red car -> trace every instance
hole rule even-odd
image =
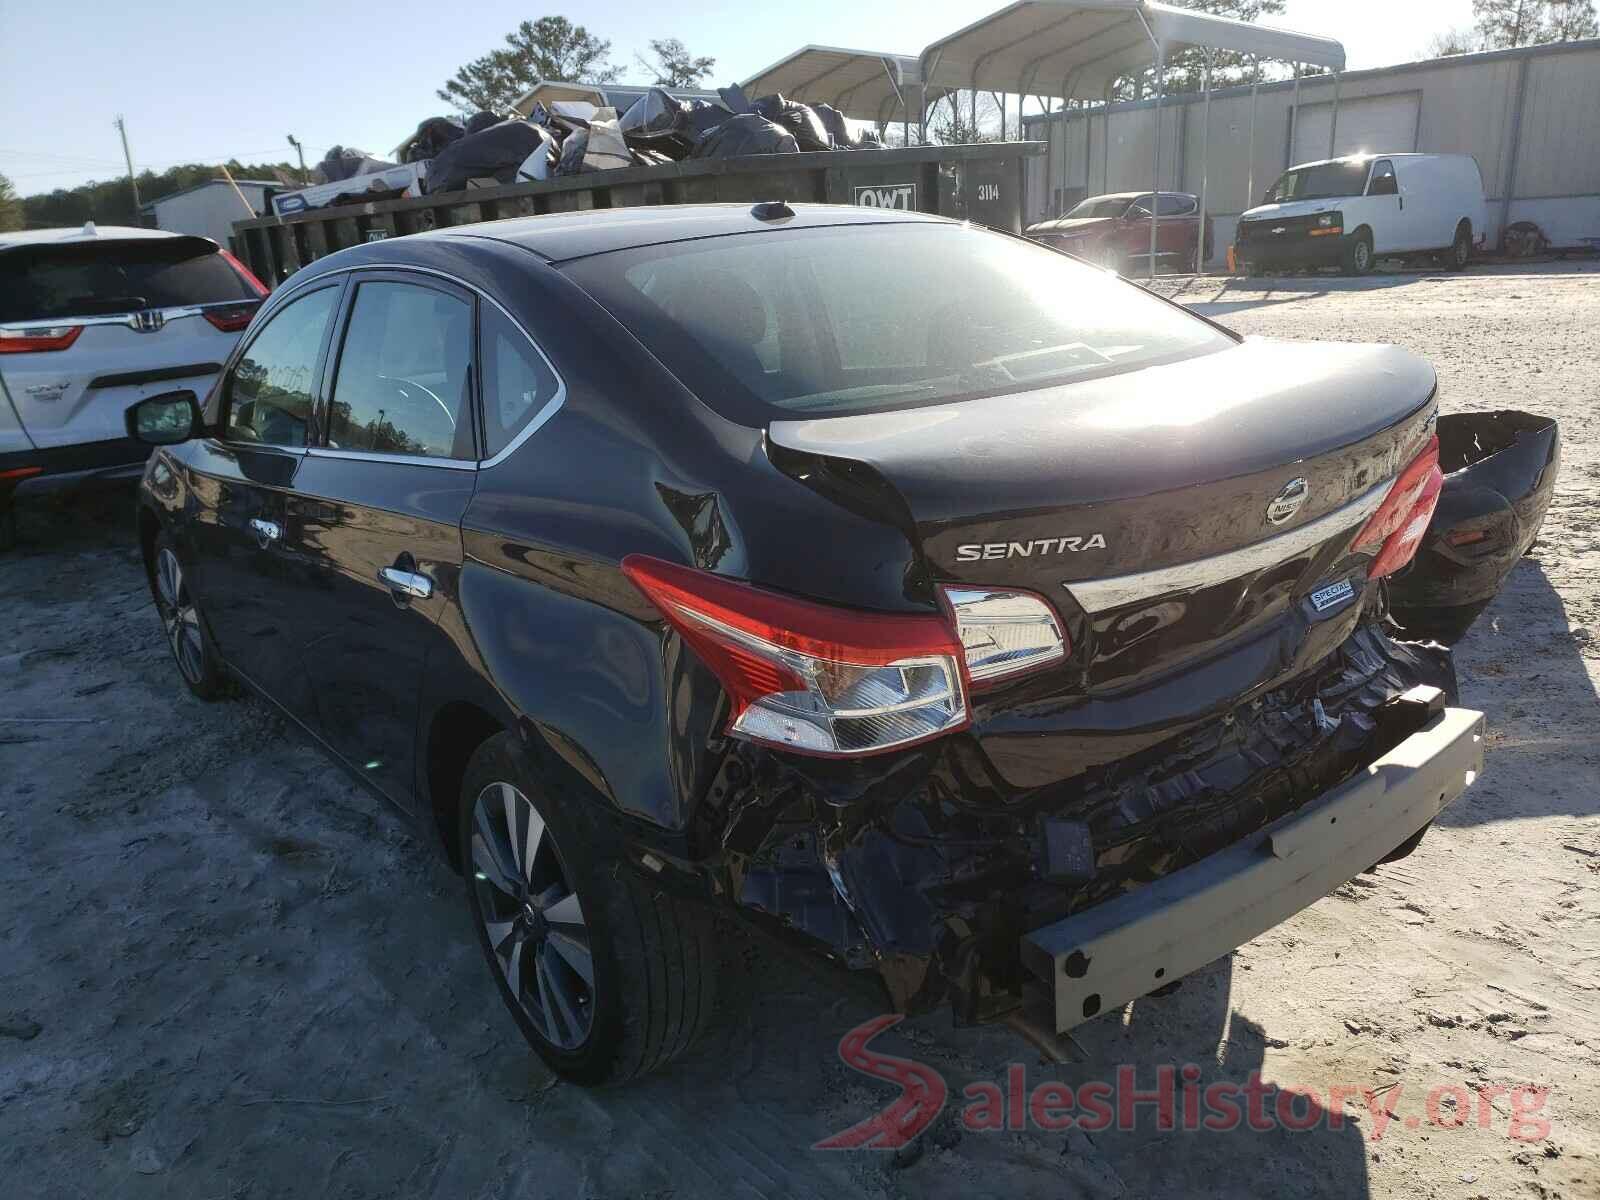
[[[1035,224],[1026,230],[1027,237],[1130,276],[1148,272],[1152,193],[1127,192],[1087,198],[1060,218]],[[1196,259],[1199,202],[1196,195],[1161,191],[1157,239],[1158,270],[1198,271],[1201,265]],[[1205,224],[1205,259],[1209,259],[1213,246],[1213,228],[1209,215]]]

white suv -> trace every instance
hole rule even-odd
[[[149,449],[126,436],[124,412],[144,396],[186,385],[203,395],[267,291],[243,265],[209,239],[146,229],[89,225],[79,229],[49,229],[0,234],[0,549],[14,537],[13,494],[95,477],[139,474]]]

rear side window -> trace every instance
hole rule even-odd
[[[1159,215],[1166,216],[1188,215],[1194,213],[1198,207],[1196,201],[1187,195],[1171,195],[1163,194],[1159,200]]]
[[[241,358],[229,380],[228,409],[225,425],[229,440],[295,448],[305,446],[313,403],[316,369],[324,336],[341,289],[327,286],[290,302],[267,321]]]
[[[54,246],[27,246],[0,253],[0,322],[114,314],[139,310],[258,299],[257,295],[208,241],[192,238],[155,238],[132,241],[88,242]]]
[[[539,414],[558,394],[561,385],[551,368],[518,327],[491,305],[481,305],[481,350],[485,444],[483,457],[491,458],[505,449],[525,425]]]
[[[1028,241],[958,225],[909,223],[770,231],[673,243],[595,255],[565,268],[703,400],[733,420],[757,426],[786,417],[843,414],[944,403],[1059,384],[1185,358],[1234,345],[1225,333],[1132,285]]]
[[[470,383],[472,311],[467,301],[431,287],[375,280],[358,286],[338,363],[328,416],[329,448],[436,458],[473,458],[474,452],[468,397]]]

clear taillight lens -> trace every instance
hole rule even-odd
[[[0,329],[0,353],[20,353],[65,350],[73,344],[82,332],[83,326],[64,325],[52,327],[37,327],[20,330]]]
[[[1411,561],[1428,527],[1442,489],[1442,472],[1439,465],[1439,442],[1436,435],[1397,478],[1382,504],[1358,534],[1353,544],[1355,550],[1375,554],[1374,562],[1368,573],[1369,579],[1376,579],[1399,570]]]
[[[1068,650],[1068,642],[1055,613],[1042,598],[1025,592],[945,586],[942,590],[963,647],[967,671],[975,688],[1063,660]]]
[[[964,727],[969,717],[962,671],[965,654],[948,621],[941,616],[868,613],[800,600],[710,573],[634,554],[623,559],[623,570],[717,676],[731,700],[730,732],[763,743],[818,755],[855,756],[902,747]]]

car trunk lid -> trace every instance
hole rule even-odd
[[[1059,685],[1092,692],[1126,687],[1214,653],[1290,614],[1347,611],[1365,582],[1345,555],[1351,535],[1381,502],[1387,485],[1430,436],[1434,375],[1427,363],[1391,346],[1297,345],[1253,340],[1223,352],[1125,374],[975,401],[891,412],[772,423],[768,437],[778,450],[866,465],[891,492],[933,579],[1036,591],[1060,607],[1079,650]],[[1310,593],[1348,580],[1352,586],[1317,608]],[[1279,655],[1290,659],[1310,627],[1305,621]]]

